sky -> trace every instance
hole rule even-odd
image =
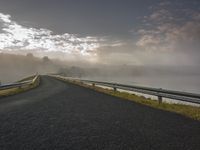
[[[195,66],[199,67],[200,63],[200,0],[0,0],[0,52],[4,53],[25,54],[30,52],[37,56],[47,56],[54,58],[65,60],[82,60],[97,64],[128,65],[159,66]]]

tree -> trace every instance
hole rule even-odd
[[[44,63],[47,63],[51,60],[47,57],[49,56],[45,56],[42,58]]]
[[[29,58],[33,58],[35,56],[31,53],[27,53],[26,57],[27,56]]]

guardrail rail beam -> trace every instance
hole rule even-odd
[[[145,87],[141,86],[127,85],[116,83],[103,82],[99,81],[85,80],[77,78],[68,77],[56,76],[57,77],[66,79],[74,81],[79,81],[88,84],[92,84],[93,87],[97,85],[111,87],[109,88],[113,88],[114,91],[118,91],[116,90],[119,89],[131,91],[140,93],[145,94],[156,96],[158,97],[158,103],[161,104],[163,100],[163,98],[168,98],[173,100],[177,100],[187,102],[198,104],[200,104],[200,94],[194,93],[185,92],[168,90],[159,88]]]

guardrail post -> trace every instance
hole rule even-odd
[[[158,96],[158,101],[160,105],[162,102],[162,96]]]
[[[117,89],[116,86],[115,88],[114,86],[113,89],[116,93]]]
[[[92,83],[92,86],[95,87],[95,83]]]

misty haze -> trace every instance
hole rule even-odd
[[[200,11],[200,0],[194,0],[60,0],[0,0],[0,126],[0,149],[94,149],[147,149],[161,150],[182,149],[200,150],[200,131],[199,125],[200,115]]]
[[[150,5],[146,4],[137,4],[143,5],[140,16],[135,15],[136,10],[130,6],[125,9],[132,11],[133,16],[125,18],[115,18],[111,19],[118,6],[112,8],[113,10],[111,14],[107,14],[109,10],[105,10],[99,19],[101,28],[97,27],[90,30],[85,28],[85,21],[79,26],[76,20],[78,16],[74,15],[74,19],[67,20],[68,14],[59,13],[60,17],[65,19],[61,20],[55,18],[51,21],[47,19],[41,20],[47,14],[54,16],[53,12],[44,11],[39,17],[21,15],[20,12],[14,13],[9,8],[10,3],[6,1],[2,1],[0,7],[2,11],[0,14],[0,75],[2,83],[6,83],[16,81],[25,76],[37,73],[41,74],[58,73],[76,77],[81,75],[82,79],[83,78],[105,81],[112,81],[120,83],[126,83],[172,89],[183,91],[187,91],[200,92],[200,63],[199,59],[200,53],[199,48],[200,44],[200,24],[199,9],[197,1],[191,2],[184,1],[181,4],[177,2],[161,2]],[[95,16],[91,16],[91,12],[90,5],[95,3],[87,1],[84,5],[89,8],[86,12],[83,8],[79,8],[80,13],[80,17],[87,20],[86,15],[94,19],[94,21],[88,20],[92,26],[95,26]],[[31,5],[26,2],[18,2],[14,5],[25,5],[27,10]],[[77,73],[66,73],[72,67],[77,68]],[[42,60],[45,56],[49,58],[49,63]],[[37,22],[38,26],[31,25],[29,22]],[[73,29],[69,21],[77,25]],[[45,2],[41,2],[41,6],[46,7]],[[27,57],[27,53],[33,55],[33,57]],[[73,6],[70,1],[67,7]],[[123,15],[129,15],[127,10]],[[50,26],[55,25],[49,29],[46,23]],[[118,22],[123,19],[124,24]],[[36,16],[38,16],[38,12],[34,12]],[[105,21],[101,21],[105,16]],[[62,22],[66,22],[64,27]],[[127,4],[132,3],[129,0]],[[68,9],[69,12],[74,10]]]
[[[42,74],[58,74],[66,76],[71,77],[101,81],[113,82],[126,84],[131,85],[135,85],[146,86],[184,91],[200,93],[200,70],[197,66],[146,66],[142,65],[110,64],[96,63],[94,64],[90,62],[77,60],[71,61],[55,59],[56,58],[52,59],[47,56],[39,57],[34,56],[31,52],[25,55],[0,53],[0,74],[2,83],[8,83],[16,81],[27,76],[30,76],[37,73]]]

